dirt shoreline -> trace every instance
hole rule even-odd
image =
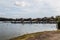
[[[56,30],[58,31],[50,31],[40,32],[28,34],[26,34],[22,36],[16,37],[9,40],[60,40],[60,30]]]

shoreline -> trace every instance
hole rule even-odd
[[[26,34],[18,37],[16,37],[9,40],[30,40],[31,39],[31,40],[36,40],[36,39],[38,40],[41,39],[41,40],[45,40],[46,38],[47,40],[53,39],[54,40],[54,39],[59,40],[60,38],[59,37],[60,37],[60,30],[55,30],[55,31],[44,31],[44,32],[36,32],[36,33]],[[52,37],[54,37],[52,38]],[[53,38],[55,38],[53,39]]]

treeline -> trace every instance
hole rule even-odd
[[[18,18],[14,19],[12,18],[8,18],[0,17],[0,21],[56,21],[60,20],[60,16],[52,17],[54,16],[50,17],[49,17],[37,18],[31,19],[33,18]]]
[[[14,21],[16,19],[10,18],[6,18],[0,17],[0,21]]]

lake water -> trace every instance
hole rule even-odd
[[[48,31],[57,30],[56,25],[57,24],[23,24],[25,25],[21,24],[17,24],[5,23],[0,23],[0,40],[7,40],[13,37],[15,37],[25,34],[31,33],[44,31]]]

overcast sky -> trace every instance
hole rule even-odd
[[[60,0],[0,0],[0,17],[4,17],[17,18],[31,18],[29,17],[33,18],[42,17],[47,16],[45,17],[53,16],[60,15]]]

